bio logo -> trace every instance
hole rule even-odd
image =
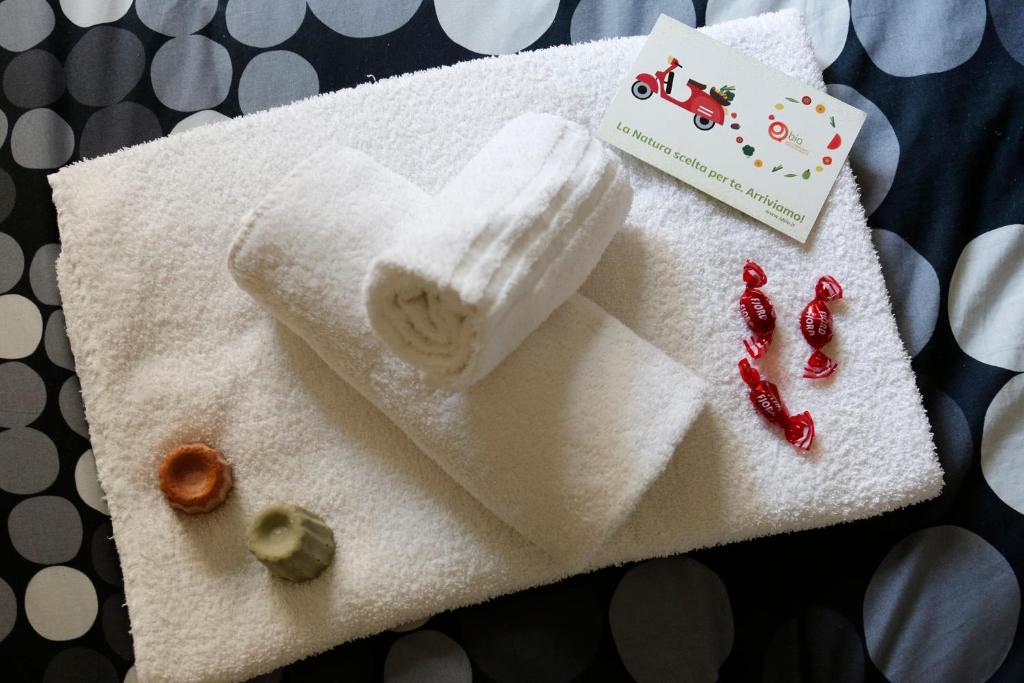
[[[783,122],[775,120],[770,123],[768,127],[768,134],[773,140],[780,141],[784,140],[790,136],[789,127]]]
[[[832,151],[838,149],[842,144],[842,139],[837,129],[835,115],[827,113],[828,108],[824,102],[815,103],[810,95],[804,95],[798,99],[786,96],[774,104],[775,113],[768,113],[767,133],[770,139],[783,145],[805,156],[809,156],[812,152],[804,144],[804,138],[777,117],[796,111],[805,111],[804,106],[819,116],[815,121],[826,124],[825,133],[831,137],[826,145],[827,150]],[[813,172],[821,173],[834,162],[831,156],[826,155],[821,157],[819,163],[798,162],[796,168],[789,168],[785,165],[760,158],[754,158],[753,163],[756,168],[765,168],[772,174],[779,173],[783,178],[809,180]],[[813,146],[822,138],[813,125],[809,124],[804,131]],[[747,156],[754,156],[754,148],[748,145],[742,149]],[[792,110],[787,109],[792,105],[798,105]],[[742,142],[742,138],[737,138],[737,142]]]

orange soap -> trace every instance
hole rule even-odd
[[[191,443],[176,447],[165,456],[159,471],[160,488],[172,506],[189,514],[198,514],[212,511],[225,501],[233,483],[230,464],[223,459],[221,452],[201,443]]]

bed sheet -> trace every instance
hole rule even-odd
[[[648,31],[662,11],[694,26],[791,6],[804,12],[831,94],[869,113],[851,156],[900,327],[928,409],[948,483],[934,501],[871,520],[613,568],[450,613],[341,647],[261,677],[263,681],[863,681],[1024,681],[1024,627],[1020,618],[1024,533],[1024,6],[1014,0],[705,0],[391,0],[178,0],[3,0],[0,4],[0,515],[0,671],[11,681],[132,681],[132,648],[115,547],[91,452],[52,265],[60,249],[46,175],[55,167],[165,135],[386,76],[496,54]],[[501,83],[480,83],[481,97],[501,97]],[[896,424],[878,438],[900,438]]]

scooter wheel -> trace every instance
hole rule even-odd
[[[695,115],[693,120],[696,128],[703,131],[711,130],[714,126],[715,122],[699,115]]]
[[[646,100],[653,94],[653,90],[647,83],[638,80],[632,86],[631,91],[634,97],[640,100]]]

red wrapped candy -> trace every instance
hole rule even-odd
[[[754,334],[743,342],[746,350],[754,360],[763,356],[772,338],[775,326],[776,315],[769,299],[759,288],[767,284],[767,278],[762,268],[755,261],[747,260],[743,270],[743,278],[746,288],[739,300],[739,310],[748,327]]]
[[[833,317],[827,303],[843,297],[842,286],[830,274],[820,278],[815,289],[815,298],[804,309],[800,318],[800,327],[805,339],[815,351],[810,356],[804,371],[804,378],[819,379],[832,375],[838,367],[837,363],[820,350],[831,341],[833,334]]]
[[[763,417],[782,428],[789,443],[802,450],[810,450],[814,437],[814,422],[808,411],[794,415],[790,415],[780,396],[778,388],[775,384],[761,379],[759,372],[750,363],[747,359],[742,359],[739,363],[740,376],[750,388],[749,400]]]

